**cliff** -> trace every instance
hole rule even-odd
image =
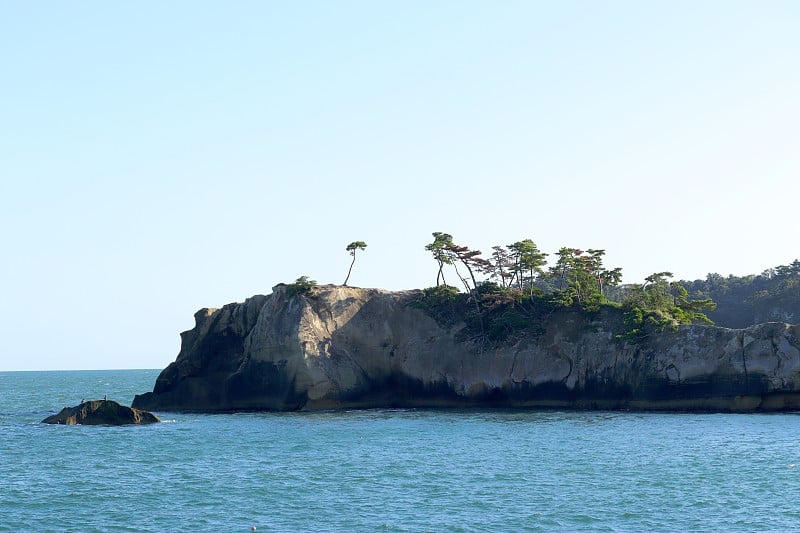
[[[738,330],[709,326],[687,326],[654,335],[634,344],[617,339],[620,312],[606,308],[592,318],[567,308],[551,315],[536,331],[523,331],[506,342],[490,344],[466,336],[464,323],[443,326],[422,310],[408,305],[420,291],[393,292],[338,286],[316,287],[306,295],[293,295],[281,284],[269,296],[258,296],[218,309],[203,309],[195,314],[196,326],[183,334],[179,357],[158,376],[153,392],[136,396],[132,405],[141,409],[214,411],[323,409],[401,406],[492,406],[726,411],[764,411],[800,409],[800,327],[774,322]]]

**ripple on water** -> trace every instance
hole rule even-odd
[[[247,531],[254,523],[260,531],[490,531],[793,530],[800,521],[796,502],[800,455],[795,443],[800,417],[790,415],[759,416],[574,412],[381,410],[316,413],[247,413],[234,415],[160,414],[167,424],[122,428],[46,426],[38,421],[61,408],[60,403],[100,384],[112,398],[150,389],[157,372],[134,374],[45,373],[9,380],[0,372],[0,530],[147,531]],[[52,394],[33,392],[43,388],[50,387]]]

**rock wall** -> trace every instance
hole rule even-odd
[[[431,406],[490,406],[731,411],[781,410],[800,409],[800,326],[772,322],[738,330],[707,326],[686,326],[650,337],[640,344],[630,344],[617,339],[621,317],[610,309],[591,319],[569,309],[553,314],[542,331],[519,335],[513,342],[491,347],[462,335],[463,323],[445,329],[423,311],[407,305],[419,291],[394,292],[338,286],[315,287],[308,295],[289,295],[285,286],[279,284],[269,296],[259,296],[218,309],[204,309],[195,314],[196,328],[183,333],[179,357],[159,375],[153,391],[134,398],[134,407],[152,410],[232,411]]]

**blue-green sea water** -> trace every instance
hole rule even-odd
[[[68,405],[105,396],[129,405],[134,395],[152,389],[158,370],[0,373],[0,531],[252,531],[374,531],[800,531],[800,465],[800,418],[796,415],[658,414],[618,412],[393,410],[205,415],[158,413],[166,423],[136,427],[56,426],[41,424],[42,419]]]

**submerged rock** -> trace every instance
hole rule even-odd
[[[42,423],[72,425],[78,424],[89,425],[112,425],[147,424],[160,422],[159,418],[150,412],[122,405],[117,402],[108,400],[85,401],[76,407],[65,407],[62,411],[43,420]]]
[[[506,341],[490,344],[465,335],[465,323],[443,324],[409,303],[419,296],[419,291],[394,292],[339,286],[320,286],[305,294],[293,294],[280,284],[267,296],[259,296],[218,309],[204,309],[195,314],[196,328],[181,334],[182,344],[178,358],[158,376],[153,392],[135,396],[133,406],[146,409],[188,411],[277,410],[433,406],[480,406],[732,411],[800,410],[800,326],[772,322],[738,330],[709,326],[680,326],[677,331],[660,332],[634,344],[619,338],[622,319],[620,310],[606,309],[592,316],[567,308],[554,313],[534,331],[524,331]]]

